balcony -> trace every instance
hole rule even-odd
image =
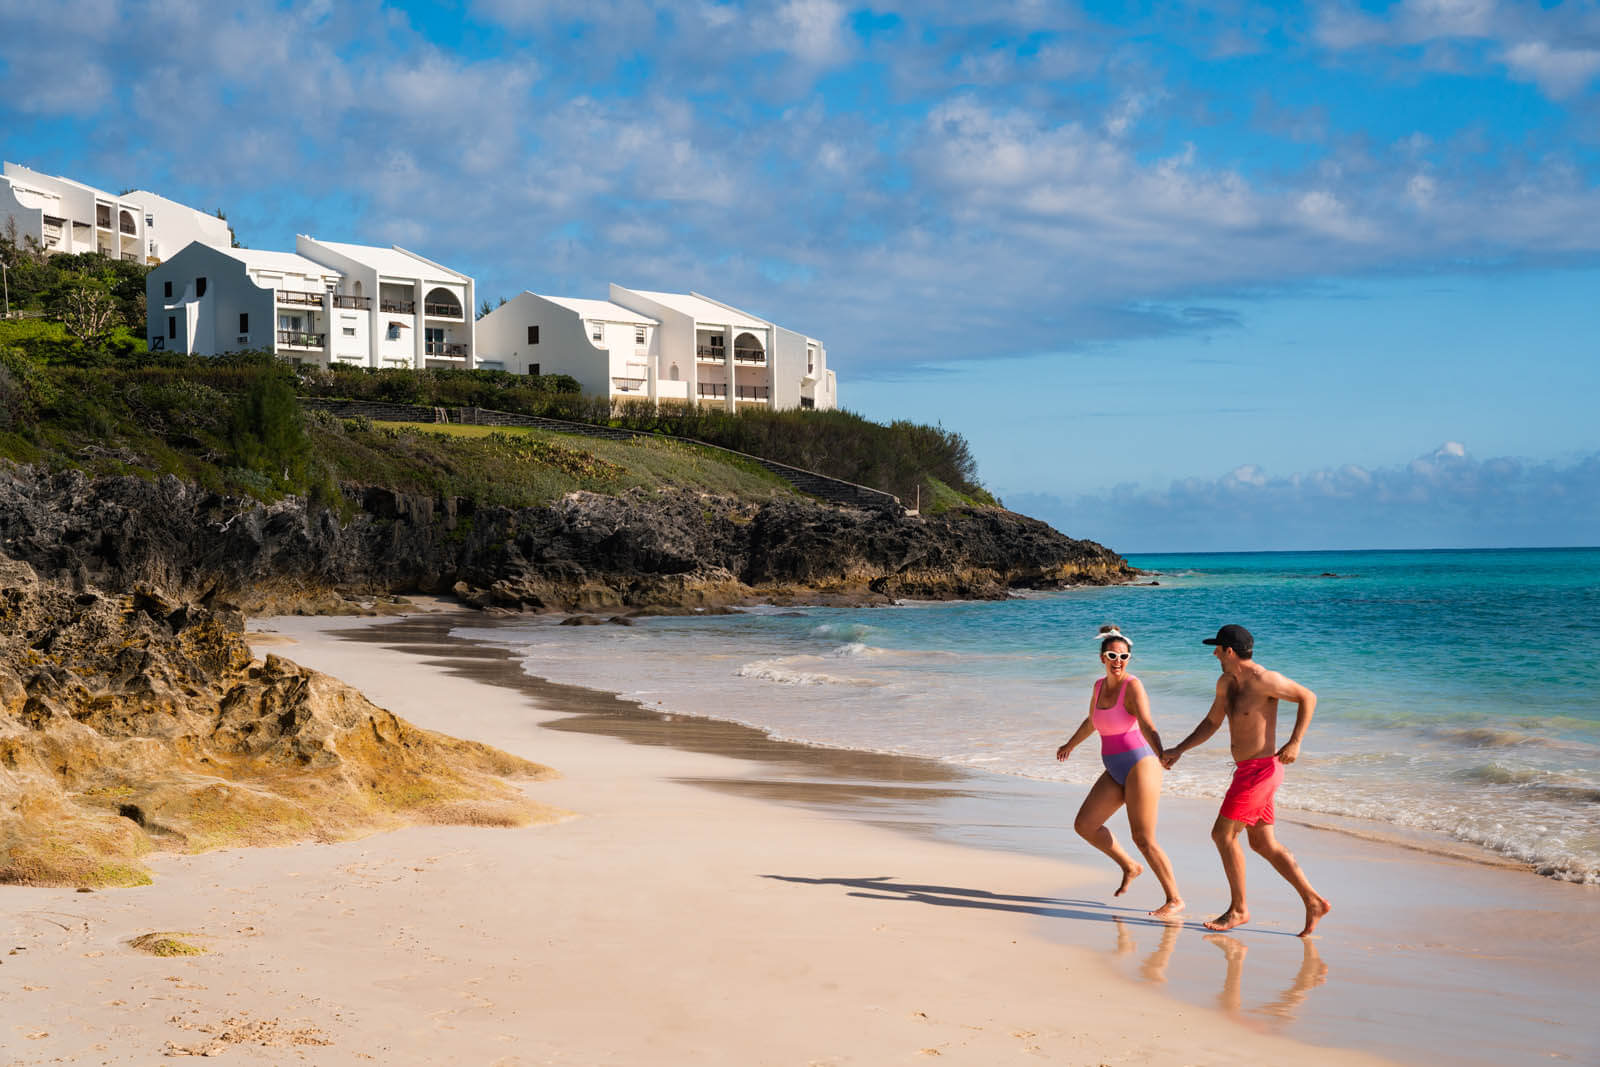
[[[745,349],[735,348],[734,353],[734,363],[745,365],[767,365],[766,353],[759,349]],[[703,361],[726,362],[726,347],[703,345],[696,348],[697,359]]]
[[[372,298],[363,296],[348,296],[336,294],[332,296],[333,307],[355,309],[370,310],[372,306]]]
[[[279,290],[276,295],[276,302],[283,305],[304,306],[319,308],[323,307],[324,298],[322,293],[283,290]]]
[[[112,226],[112,220],[109,207],[99,206],[96,213],[96,227],[110,230]]]
[[[322,349],[325,345],[325,334],[290,330],[278,330],[277,335],[278,344],[285,347],[311,349]]]
[[[612,379],[614,391],[629,393],[642,391],[646,382],[646,378],[614,377]]]
[[[121,261],[137,262],[140,260],[140,256],[136,253],[129,253],[123,252],[120,256]]]
[[[439,342],[425,342],[425,354],[429,356],[437,356],[457,358],[465,358],[468,354],[469,345],[462,343]]]
[[[424,306],[424,314],[429,317],[461,319],[463,316],[462,309],[459,304],[427,302]]]
[[[735,400],[765,401],[769,399],[769,386],[750,386],[736,385],[734,394]],[[728,394],[728,385],[720,383],[697,383],[698,396],[709,398],[725,398]]]
[[[416,309],[415,302],[388,300],[380,298],[379,309],[382,312],[402,314],[414,314]]]

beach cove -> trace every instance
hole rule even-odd
[[[1063,1062],[1363,1062],[1372,1052],[1407,1061],[1585,1060],[1596,1045],[1581,978],[1594,970],[1595,895],[1582,887],[1286,827],[1284,836],[1336,906],[1312,954],[1289,933],[1293,903],[1254,870],[1258,922],[1219,945],[1193,928],[1220,891],[1202,806],[1166,803],[1162,836],[1186,880],[1190,923],[1174,930],[1140,921],[1154,886],[1137,884],[1126,905],[1109,900],[1109,874],[1066,830],[1079,794],[1064,784],[1020,782],[909,759],[778,743],[743,727],[701,719],[666,721],[595,691],[538,685],[503,651],[446,636],[481,617],[453,614],[388,621],[263,619],[258,647],[342,678],[402,717],[553,765],[564,777],[527,787],[538,801],[575,812],[574,819],[530,830],[415,828],[341,844],[158,857],[155,885],[105,894],[14,888],[4,1047],[12,1062],[145,1062],[161,1052],[220,1050],[251,1062],[720,1063]],[[203,956],[156,960],[128,951],[125,940],[151,930],[183,931],[210,950]],[[1022,823],[1059,827],[1056,857],[1026,854]]]

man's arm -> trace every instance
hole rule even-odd
[[[1270,672],[1264,680],[1268,693],[1275,698],[1294,702],[1297,706],[1297,715],[1290,739],[1276,752],[1277,760],[1286,765],[1295,762],[1298,758],[1302,741],[1314,714],[1317,701],[1315,693],[1306,687],[1276,672]]]
[[[1205,742],[1221,727],[1231,696],[1231,680],[1225,675],[1218,679],[1214,700],[1207,714],[1195,728],[1190,735],[1173,747],[1166,749],[1161,758],[1163,766],[1170,769],[1186,751]]]

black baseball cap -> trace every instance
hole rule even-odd
[[[1203,644],[1218,646],[1231,649],[1241,656],[1248,656],[1253,651],[1253,636],[1245,627],[1235,624],[1228,624],[1221,627],[1214,638],[1203,639]]]

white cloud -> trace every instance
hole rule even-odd
[[[1571,97],[1584,90],[1600,71],[1600,48],[1564,48],[1541,41],[1529,41],[1516,44],[1506,50],[1504,61],[1515,77],[1536,83],[1547,95],[1558,98]]]

